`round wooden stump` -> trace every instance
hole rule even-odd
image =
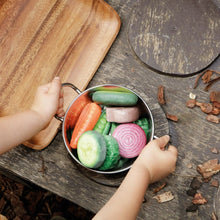
[[[190,0],[186,1],[182,0],[178,1],[166,0],[159,1],[149,0],[139,0],[136,4],[130,20],[129,33],[129,39],[131,46],[138,57],[146,64],[153,69],[166,74],[185,76],[186,75],[191,75],[199,72],[209,65],[218,57],[220,49],[220,17],[219,8],[211,1],[201,0],[203,1]]]

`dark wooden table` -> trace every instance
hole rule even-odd
[[[197,88],[193,89],[196,78],[198,74],[194,74],[191,67],[192,72],[185,74],[170,74],[162,73],[147,65],[148,60],[143,61],[134,49],[135,44],[138,44],[138,41],[132,43],[129,30],[133,13],[138,10],[134,10],[135,2],[131,0],[109,0],[108,2],[118,12],[122,22],[121,29],[117,38],[88,87],[108,83],[119,84],[133,89],[143,97],[149,105],[152,110],[155,121],[155,134],[158,136],[169,133],[172,136],[171,141],[178,149],[179,153],[176,171],[164,180],[150,186],[146,193],[146,198],[147,202],[143,204],[137,219],[210,219],[213,211],[219,216],[219,210],[215,210],[219,202],[219,196],[217,197],[218,188],[211,186],[210,182],[204,183],[198,191],[208,200],[208,203],[200,206],[196,212],[186,212],[186,208],[191,204],[192,198],[186,194],[193,177],[202,177],[196,170],[197,165],[201,164],[211,159],[220,158],[220,154],[215,154],[210,150],[213,148],[220,150],[220,124],[211,123],[206,120],[206,114],[201,111],[199,107],[192,109],[186,107],[186,102],[189,98],[190,93],[196,94],[198,102],[210,102],[209,95],[212,90],[219,90],[219,82],[213,85],[208,92],[204,91],[205,86],[200,79]],[[49,146],[43,150],[37,151],[33,150],[21,145],[0,157],[0,169],[2,173],[12,175],[33,183],[73,202],[95,213],[106,203],[113,194],[125,175],[125,173],[113,176],[94,175],[78,168],[69,156],[64,144],[60,131]],[[153,197],[153,190],[166,180],[167,185],[160,193],[171,191],[175,198],[171,201],[159,204]],[[165,93],[166,105],[160,106],[157,100],[158,87],[162,85],[165,87]],[[220,71],[220,59],[218,56],[207,68]],[[165,115],[167,113],[178,116],[178,122],[168,121]],[[220,180],[220,175],[218,172],[212,179]],[[42,172],[42,166],[46,168],[45,172]],[[219,1],[215,1],[217,9]],[[201,72],[195,68],[195,72]]]

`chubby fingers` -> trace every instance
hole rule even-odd
[[[172,173],[174,172],[176,168],[176,164],[177,160],[178,152],[176,147],[172,145],[169,145],[169,146],[166,152],[165,152],[167,156],[168,159],[169,157],[170,164],[170,168],[169,172]]]
[[[56,114],[58,115],[56,116],[63,117],[65,113],[63,109],[61,107],[60,110],[59,108]]]
[[[167,151],[172,153],[176,158],[178,154],[178,151],[176,147],[172,145],[168,145],[170,146],[168,147]]]
[[[160,138],[156,139],[156,141],[157,141],[160,148],[160,149],[165,150],[165,148],[168,143],[170,139],[170,136],[169,135],[165,135]],[[175,146],[171,145],[169,145],[167,151],[172,153],[176,158],[178,154],[177,148]]]
[[[57,115],[60,117],[64,116],[65,113],[63,109],[63,105],[64,101],[63,97],[60,97],[59,100],[57,112]]]
[[[170,139],[170,136],[169,135],[165,135],[161,137],[154,140],[156,143],[157,141],[157,145],[158,145],[160,149],[164,150],[166,145],[167,145]]]
[[[62,87],[60,90],[59,97],[59,98],[63,98],[64,96],[64,92]]]
[[[64,116],[65,113],[63,109],[64,100],[63,96],[64,92],[63,94],[63,89],[61,87],[61,82],[59,77],[56,77],[52,80],[50,88],[50,92],[56,94],[56,95],[58,98],[58,103],[57,110],[56,114],[60,117]]]
[[[56,94],[58,98],[60,96],[61,84],[60,78],[59,77],[55,77],[50,84],[50,85],[48,93]]]

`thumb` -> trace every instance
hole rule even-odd
[[[56,93],[54,94],[59,95],[61,87],[60,77],[59,79],[59,77],[55,77],[52,81],[50,85],[48,93]]]
[[[154,142],[155,140],[160,148],[161,149],[165,149],[165,147],[169,141],[170,140],[170,136],[169,135],[165,135],[159,138],[154,140]]]

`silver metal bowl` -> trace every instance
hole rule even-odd
[[[103,174],[114,174],[123,172],[128,170],[129,169],[136,158],[128,159],[122,166],[122,167],[115,169],[102,171],[102,170],[88,168],[83,165],[79,160],[77,154],[77,150],[70,147],[70,143],[71,135],[74,125],[75,122],[73,120],[70,124],[70,118],[72,118],[73,111],[77,108],[77,106],[81,104],[85,99],[90,99],[92,93],[99,90],[105,90],[105,91],[118,89],[116,90],[121,91],[125,91],[134,93],[138,98],[138,104],[140,107],[143,116],[147,118],[150,125],[150,131],[147,142],[151,141],[153,139],[154,135],[154,122],[152,114],[147,104],[138,94],[133,91],[122,86],[117,85],[113,84],[109,84],[99,85],[88,89],[82,92],[75,86],[73,84],[69,83],[63,83],[62,86],[65,87],[69,87],[75,90],[78,94],[78,95],[72,102],[67,109],[64,118],[56,117],[58,119],[62,121],[62,134],[65,145],[67,150],[69,154],[73,159],[74,161],[87,169],[93,172]]]

